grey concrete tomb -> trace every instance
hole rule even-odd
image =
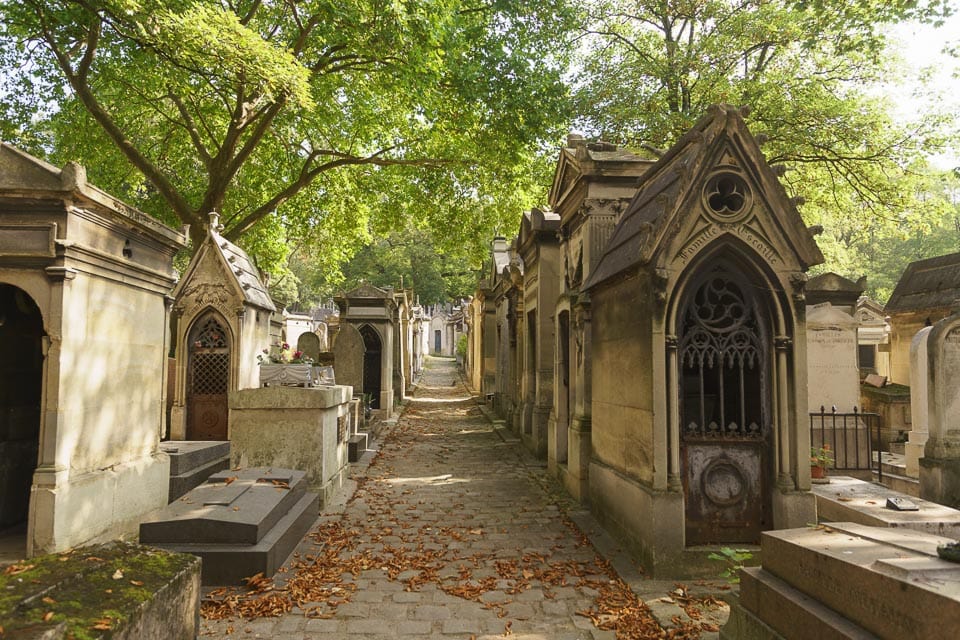
[[[201,579],[204,585],[238,584],[245,578],[261,573],[268,577],[275,573],[315,521],[319,510],[319,498],[317,494],[307,492],[306,474],[301,470],[262,468],[221,471],[170,505],[154,520],[140,524],[140,543],[200,556],[203,560]]]

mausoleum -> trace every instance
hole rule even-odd
[[[173,292],[175,325],[176,367],[175,396],[171,411],[170,437],[174,440],[228,440],[228,392],[259,387],[259,354],[275,346],[271,337],[271,319],[276,309],[252,261],[242,249],[220,235],[219,215],[211,213],[206,236]]]
[[[133,530],[146,513],[167,505],[169,457],[159,449],[164,422],[168,341],[169,293],[174,284],[173,255],[185,246],[186,237],[88,183],[84,168],[72,162],[59,169],[5,144],[0,145],[0,529],[19,529],[25,537],[27,555],[58,551]]]
[[[737,108],[716,106],[642,175],[637,192],[605,244],[599,262],[581,286],[579,298],[590,296],[592,399],[589,499],[593,512],[659,574],[670,574],[696,557],[696,545],[757,543],[763,530],[802,526],[815,521],[815,501],[810,489],[804,289],[807,269],[824,261],[820,251]]]
[[[396,304],[393,289],[380,289],[369,284],[365,284],[334,299],[340,310],[340,334],[344,334],[345,324],[359,332],[364,350],[354,349],[344,351],[339,334],[334,343],[335,365],[338,383],[352,385],[355,392],[370,396],[372,408],[381,410],[385,418],[392,416],[394,399],[393,385],[394,359],[394,328]],[[360,386],[354,379],[342,379],[340,371],[346,367],[355,368],[359,364],[362,374]],[[347,359],[358,360],[347,363]]]

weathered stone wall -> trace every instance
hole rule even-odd
[[[284,387],[272,387],[234,391],[229,394],[231,447],[231,464],[235,467],[273,466],[304,471],[311,489],[317,491],[324,502],[340,487],[347,474],[347,450],[346,441],[350,434],[349,416],[352,387],[338,385],[318,388]]]
[[[654,388],[651,346],[652,322],[644,292],[646,288],[638,279],[630,279],[597,293],[593,300],[593,342],[592,437],[594,457],[600,462],[628,476],[652,484],[655,467],[653,457],[654,445],[653,418]]]

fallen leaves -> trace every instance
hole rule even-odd
[[[363,583],[384,578],[401,584],[405,593],[433,589],[470,601],[504,619],[503,637],[514,636],[518,611],[515,601],[530,601],[528,591],[539,590],[545,600],[575,597],[594,604],[577,614],[589,618],[599,629],[614,631],[618,640],[665,639],[692,639],[711,629],[712,621],[695,617],[711,603],[693,599],[679,585],[672,595],[695,621],[678,621],[673,628],[664,629],[603,557],[596,554],[588,537],[565,515],[561,500],[568,500],[544,477],[531,473],[527,476],[542,489],[546,508],[538,504],[533,507],[557,536],[514,555],[496,543],[534,525],[530,517],[512,527],[510,515],[487,518],[470,513],[473,498],[466,492],[448,494],[451,499],[442,504],[424,499],[427,495],[408,484],[394,485],[396,460],[429,440],[441,461],[448,461],[457,453],[445,436],[464,438],[462,420],[415,408],[407,410],[399,423],[385,434],[382,447],[373,458],[339,520],[322,522],[308,535],[316,550],[300,549],[274,581],[259,574],[246,579],[244,587],[219,588],[206,594],[200,612],[206,620],[248,619],[279,616],[297,610],[308,619],[331,619],[350,602]],[[510,502],[506,507],[518,516],[531,507]],[[425,470],[416,477],[430,477]],[[449,431],[441,420],[449,420]]]
[[[28,564],[25,563],[21,564],[14,564],[10,565],[4,569],[4,575],[17,575],[28,571],[36,567],[34,564]]]

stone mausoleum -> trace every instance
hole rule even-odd
[[[170,437],[174,440],[198,440],[219,441],[228,440],[228,392],[260,386],[258,356],[271,346],[271,319],[276,309],[252,261],[243,250],[221,236],[218,214],[211,213],[206,237],[173,292],[174,299],[176,368],[173,405],[171,411]]]
[[[58,551],[132,530],[146,513],[167,505],[169,457],[159,449],[165,417],[165,375],[168,346],[169,292],[174,284],[173,255],[184,246],[187,238],[88,183],[84,168],[72,162],[59,169],[5,144],[0,145],[0,529],[25,535],[27,555]]]
[[[589,471],[589,498],[592,510],[614,530],[619,531],[646,564],[663,573],[692,559],[684,552],[700,544],[757,543],[763,530],[802,526],[815,520],[815,500],[809,489],[804,296],[807,269],[824,261],[821,252],[736,108],[715,106],[640,178],[639,189],[616,226],[595,269],[580,288],[591,300],[592,354],[592,454]]]

